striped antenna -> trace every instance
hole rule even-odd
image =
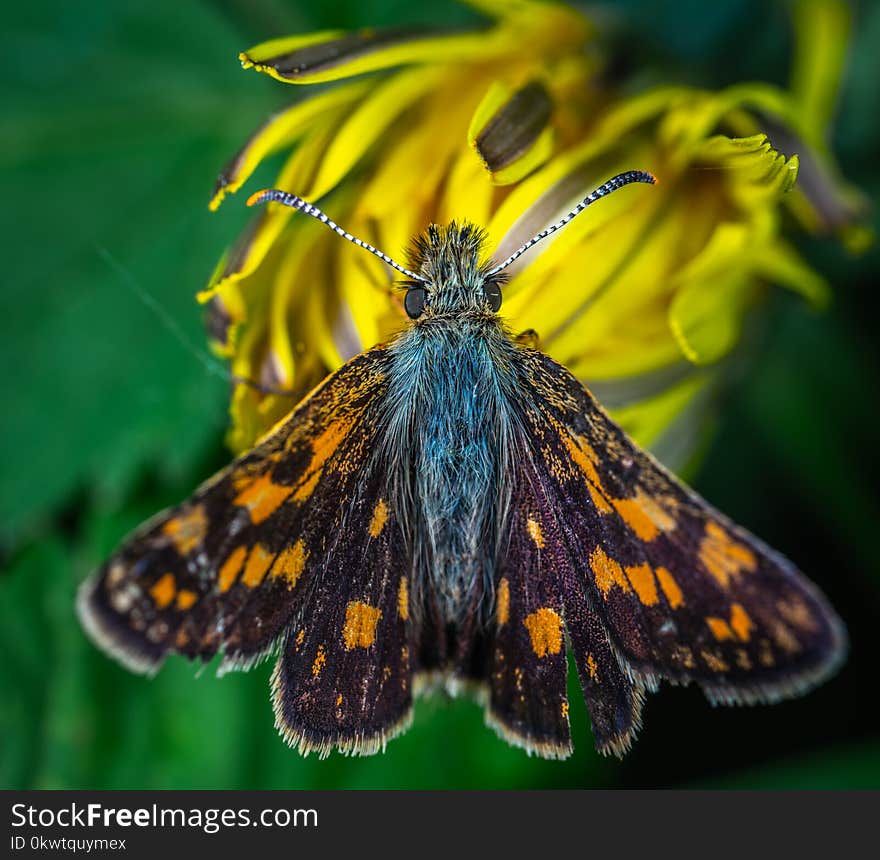
[[[592,192],[558,222],[544,229],[523,245],[502,263],[485,273],[487,278],[497,274],[506,268],[534,245],[566,225],[591,204],[597,200],[628,184],[639,182],[655,184],[657,180],[652,174],[644,171],[628,171],[615,176]]]
[[[255,192],[247,201],[247,205],[252,206],[265,202],[276,202],[288,207],[301,211],[325,224],[346,240],[368,251],[396,270],[413,280],[423,283],[429,283],[425,278],[407,269],[370,244],[352,235],[334,222],[320,209],[294,194],[277,189],[265,189]]]

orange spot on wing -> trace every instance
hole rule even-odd
[[[567,700],[562,700],[560,708],[561,715],[563,719],[567,719],[569,712],[569,704]]]
[[[753,552],[746,546],[732,539],[718,523],[710,520],[706,523],[704,536],[701,542],[698,555],[702,563],[723,589],[727,588],[731,580],[739,576],[743,571],[754,572],[757,568],[757,560]]]
[[[752,630],[754,629],[754,625],[750,617],[742,605],[738,603],[734,603],[731,607],[730,626],[740,641],[748,641]]]
[[[287,581],[288,588],[294,588],[305,566],[308,556],[308,552],[303,541],[300,537],[293,545],[286,548],[278,555],[270,573],[273,578],[282,577]]]
[[[598,459],[595,453],[589,444],[579,437],[573,438],[564,434],[563,439],[572,459],[587,479],[589,492],[593,503],[600,512],[609,513],[613,510],[606,499],[600,476],[595,466]]]
[[[177,593],[176,606],[177,610],[185,611],[193,606],[197,599],[197,594],[190,590],[182,589]]]
[[[317,469],[309,474],[301,483],[297,485],[296,491],[293,497],[296,501],[301,502],[305,501],[311,496],[321,477],[322,473],[322,469]]]
[[[307,500],[311,495],[321,476],[324,466],[336,451],[349,432],[351,425],[351,419],[338,419],[312,440],[312,459],[304,471],[303,476],[293,495],[294,500],[301,502]]]
[[[260,475],[245,487],[232,502],[236,505],[248,508],[251,520],[255,525],[264,521],[286,501],[293,491],[292,487],[275,484],[268,473]]]
[[[626,592],[630,591],[629,583],[620,564],[609,556],[598,546],[590,556],[590,565],[597,586],[606,599],[612,587],[616,585]]]
[[[375,641],[375,634],[377,625],[382,613],[379,609],[361,601],[351,601],[346,608],[346,617],[342,633],[345,646],[348,651],[356,647],[369,648]]]
[[[326,655],[324,647],[322,646],[318,646],[316,656],[312,666],[312,671],[313,677],[317,678],[320,674],[326,663]]]
[[[199,504],[169,520],[162,527],[162,533],[168,537],[181,555],[187,555],[201,544],[208,530],[208,521],[203,506]]]
[[[248,588],[253,588],[261,583],[275,556],[273,553],[264,548],[262,544],[256,543],[252,548],[248,556],[241,579],[241,580]]]
[[[384,500],[380,498],[374,508],[369,528],[369,535],[374,538],[380,534],[385,525],[388,518],[388,509]]]
[[[406,577],[402,577],[400,583],[398,591],[398,613],[400,618],[404,620],[408,620],[409,610],[408,582]]]
[[[176,581],[173,573],[167,572],[160,577],[150,589],[150,593],[157,608],[161,609],[165,609],[174,599],[176,591]]]
[[[647,606],[655,605],[659,602],[659,598],[653,573],[649,565],[643,564],[638,566],[628,567],[625,570],[626,575],[641,603]]]
[[[676,609],[684,603],[683,594],[680,588],[670,572],[665,567],[658,567],[655,572],[661,588],[667,599],[672,609]]]
[[[510,603],[510,590],[508,578],[501,578],[498,586],[497,597],[496,616],[499,626],[505,625],[509,621]]]
[[[737,639],[744,642],[748,641],[754,626],[749,616],[740,603],[733,603],[731,607],[729,620],[716,617],[707,617],[706,621],[714,637],[720,641]]]
[[[596,683],[598,680],[598,666],[596,661],[592,654],[587,654],[587,667],[590,678]]]
[[[659,534],[660,530],[641,504],[638,498],[632,499],[612,499],[612,504],[619,515],[640,540],[651,541]]]
[[[537,520],[530,516],[527,519],[526,526],[529,534],[536,547],[540,550],[544,548],[545,543],[540,524]]]
[[[562,620],[560,616],[555,610],[548,608],[540,608],[535,612],[528,615],[523,622],[527,629],[530,637],[533,651],[538,657],[559,653],[562,647]]]
[[[677,525],[677,519],[669,509],[675,510],[678,504],[675,498],[671,496],[655,497],[647,494],[640,487],[636,493],[636,498],[645,513],[661,532],[668,532],[674,530]]]
[[[734,635],[728,624],[724,619],[712,616],[708,616],[705,620],[712,634],[716,640],[721,641],[733,639]]]
[[[234,549],[224,562],[219,571],[218,578],[218,587],[221,592],[227,591],[235,582],[247,556],[247,546],[241,545]]]
[[[652,541],[661,533],[674,530],[678,524],[676,518],[669,512],[668,507],[677,505],[673,497],[664,497],[663,503],[656,498],[647,494],[639,487],[634,497],[630,499],[612,500],[612,504],[620,516],[635,533],[639,539],[646,541]]]

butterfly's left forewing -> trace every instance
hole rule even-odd
[[[600,749],[621,753],[627,748],[638,725],[642,690],[654,688],[661,677],[679,683],[697,682],[713,701],[727,703],[773,701],[803,692],[832,673],[844,657],[846,638],[843,625],[823,595],[791,563],[733,523],[684,486],[629,439],[569,372],[538,351],[522,348],[523,419],[543,503],[536,511],[536,525],[519,523],[519,530],[538,529],[555,536],[550,549],[566,559],[559,566],[565,623]]]

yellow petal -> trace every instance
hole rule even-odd
[[[772,283],[792,290],[798,293],[817,310],[825,309],[831,301],[831,290],[826,280],[808,265],[788,243],[779,239],[773,243],[759,247],[754,253],[752,264],[756,272]]]
[[[532,172],[549,158],[553,150],[553,132],[550,123],[553,111],[553,99],[541,81],[531,80],[515,90],[500,81],[494,81],[472,116],[468,132],[468,141],[492,176],[493,183],[499,185],[512,184]]]
[[[313,196],[321,197],[334,187],[357,164],[374,142],[381,138],[387,129],[402,112],[442,81],[445,71],[441,68],[419,69],[401,72],[373,86],[369,95],[352,113],[339,129],[328,148],[317,172],[313,189]]]
[[[519,181],[537,169],[552,157],[555,146],[555,134],[553,129],[549,127],[544,129],[531,147],[519,158],[507,166],[492,173],[492,183],[499,186],[510,185]]]
[[[295,210],[275,203],[268,205],[253,219],[225,258],[225,264],[217,269],[207,288],[197,293],[197,299],[204,303],[226,288],[227,284],[239,281],[255,272],[278,240],[287,224],[295,214]],[[276,187],[291,191],[307,199],[318,197],[323,189],[318,183],[316,176],[323,164],[328,142],[335,139],[336,119],[331,115],[317,123],[313,131],[288,159],[275,182]]]
[[[438,223],[448,223],[453,220],[467,220],[481,226],[489,224],[494,193],[494,187],[478,159],[474,159],[470,149],[462,149],[452,166],[443,189],[443,197],[439,204],[437,219]]]
[[[226,194],[236,192],[262,160],[281,149],[291,145],[310,131],[315,121],[326,113],[339,111],[361,97],[367,90],[368,82],[361,81],[336,88],[314,96],[272,116],[250,137],[223,170],[218,178],[213,197],[209,204],[210,210],[216,210]]]
[[[290,217],[291,210],[280,206],[268,206],[254,216],[228,253],[222,267],[217,269],[214,276],[206,288],[197,293],[197,298],[200,303],[205,303],[224,288],[226,284],[238,280],[252,273],[262,261],[281,233]]]
[[[222,358],[230,358],[236,353],[238,332],[247,315],[246,305],[239,289],[229,288],[223,296],[215,295],[207,307],[205,318],[205,324],[209,339],[209,345],[214,354]],[[225,258],[220,261],[218,269],[224,265]]]
[[[732,138],[722,135],[712,136],[693,150],[693,158],[701,163],[712,162],[721,170],[728,193],[741,208],[756,209],[773,204],[793,187],[798,176],[799,160],[796,154],[790,158],[773,149],[765,134],[758,134],[745,138]]]
[[[417,214],[435,205],[439,189],[457,152],[462,149],[469,116],[478,97],[481,76],[469,70],[467,74],[453,73],[446,76],[442,83],[420,100],[418,108],[407,115],[407,129],[392,128],[379,159],[358,202],[357,211],[359,216],[370,217],[381,223],[395,210],[404,207]]]
[[[658,130],[658,141],[673,154],[673,163],[679,168],[694,159],[706,139],[712,135],[722,120],[740,109],[755,110],[776,116],[795,130],[800,129],[800,116],[798,108],[789,95],[770,85],[758,83],[735,85],[717,93],[694,91],[688,96],[684,96],[663,118]]]
[[[543,244],[549,246],[514,277],[506,290],[503,311],[524,328],[535,328],[548,344],[562,351],[557,357],[565,363],[583,349],[583,343],[597,342],[601,332],[594,328],[603,319],[605,325],[610,324],[614,314],[606,318],[602,314],[611,312],[619,295],[630,308],[633,295],[646,302],[649,294],[663,288],[668,256],[675,248],[684,214],[676,210],[679,221],[674,223],[668,219],[667,188],[647,188],[644,194],[623,189],[591,207]],[[562,210],[616,171],[612,168],[590,178],[565,205]],[[611,306],[596,307],[599,295],[610,294]],[[587,310],[591,318],[581,326],[579,319]]]
[[[620,152],[622,140],[635,128],[651,120],[687,91],[677,87],[659,89],[629,100],[606,114],[592,129],[584,143],[559,153],[542,168],[515,186],[499,207],[487,227],[492,244],[497,248],[493,256],[497,259],[503,259],[540,230],[566,211],[570,203],[594,189],[589,183],[612,176],[615,168],[656,170],[656,149],[643,146],[639,149],[629,146],[625,152]],[[512,275],[550,248],[546,243],[542,243],[510,268]],[[613,160],[601,161],[608,152],[616,152]]]
[[[682,285],[676,293],[669,310],[669,325],[683,353],[688,360],[699,365],[712,363],[727,353],[739,338],[743,316],[750,298],[755,293],[756,281],[750,270],[750,246],[754,240],[748,225],[727,223],[718,227],[703,252],[682,271],[679,279]]]
[[[460,62],[467,59],[490,55],[510,47],[508,37],[499,27],[485,32],[469,32],[447,35],[401,28],[384,30],[366,29],[353,32],[334,31],[282,38],[262,43],[240,54],[243,67],[263,72],[282,82],[304,84],[332,81],[383,69],[417,63],[434,63],[440,57],[444,63]]]
[[[705,390],[711,379],[710,373],[705,372],[695,372],[689,374],[682,380],[666,388],[655,396],[627,406],[614,408],[612,412],[614,418],[641,445],[656,451],[659,442],[680,415],[684,412],[688,405]],[[667,452],[666,462],[670,452]]]

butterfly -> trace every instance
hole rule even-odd
[[[574,376],[524,338],[512,337],[499,318],[505,267],[600,198],[630,183],[656,181],[648,172],[630,171],[609,180],[499,265],[482,262],[484,233],[469,223],[430,227],[414,244],[409,269],[337,225],[315,206],[282,190],[262,190],[248,201],[295,206],[404,274],[407,327],[391,340],[360,354],[324,380],[250,450],[201,486],[189,499],[139,527],[80,589],[77,608],[85,629],[97,644],[134,671],[154,673],[171,652],[204,662],[221,655],[220,670],[245,669],[270,656],[277,657],[271,683],[276,725],[287,742],[302,752],[374,754],[410,723],[415,697],[432,690],[469,691],[485,704],[486,722],[506,740],[542,757],[561,758],[572,752],[566,679],[569,652],[574,660],[599,752],[624,755],[640,727],[643,701],[662,681],[697,684],[714,704],[773,702],[803,693],[832,674],[846,655],[846,629],[824,596],[790,562],[710,506],[625,435]]]

